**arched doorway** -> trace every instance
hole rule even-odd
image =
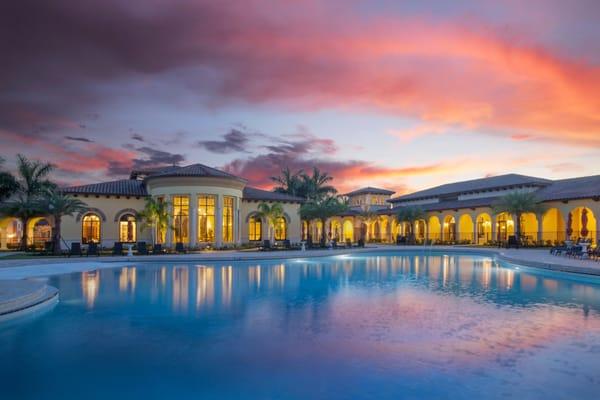
[[[542,240],[548,245],[555,245],[566,240],[566,222],[564,216],[558,208],[549,208],[544,214],[542,220]]]
[[[586,207],[577,207],[570,212],[571,216],[571,231],[570,236],[571,240],[582,240],[591,241],[591,243],[596,243],[597,239],[597,224],[596,217],[592,211],[592,210]],[[567,222],[567,235],[569,235],[569,227]]]
[[[23,224],[19,219],[15,218],[8,218],[2,221],[2,226],[4,230],[3,238],[1,245],[8,249],[15,249],[19,248],[21,239],[23,234]]]
[[[86,214],[82,219],[82,244],[99,243],[101,239],[101,222],[100,217],[96,214]]]
[[[342,239],[342,228],[341,223],[339,220],[335,219],[331,221],[331,239],[335,240],[339,243]]]
[[[532,213],[526,213],[521,215],[520,226],[521,231],[520,238],[521,241],[528,244],[534,244],[537,242],[538,232],[538,221],[536,215]]]
[[[452,216],[447,216],[444,218],[443,229],[443,240],[444,242],[453,243],[456,241],[456,222],[454,217]]]
[[[31,245],[35,248],[39,249],[44,247],[45,242],[51,241],[52,235],[52,228],[50,224],[46,218],[35,218],[30,220],[28,224],[28,233],[29,245]]]
[[[440,241],[441,239],[441,224],[439,218],[436,216],[431,216],[429,219],[428,226],[429,228],[428,239],[434,241]]]
[[[344,241],[348,241],[349,239],[352,243],[354,240],[354,226],[351,220],[345,220],[343,226],[343,233]]]
[[[472,219],[469,214],[464,214],[459,217],[458,232],[458,238],[461,242],[470,244],[474,243],[474,224]]]
[[[421,242],[425,239],[426,235],[426,224],[425,220],[419,220],[415,222],[415,239],[420,242]]]
[[[485,245],[492,241],[492,220],[490,215],[486,213],[482,213],[477,216],[477,237],[476,244]]]
[[[496,240],[500,242],[505,242],[508,240],[508,236],[514,235],[514,222],[511,215],[505,212],[496,215]]]
[[[119,222],[119,242],[130,243],[136,242],[137,238],[137,224],[135,216],[132,214],[125,214],[120,217]]]

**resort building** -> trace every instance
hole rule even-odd
[[[506,241],[509,236],[514,234],[516,217],[505,213],[495,214],[492,206],[502,196],[514,191],[533,192],[543,204],[545,212],[538,214],[523,214],[521,222],[522,238],[532,244],[548,244],[581,238],[591,240],[594,244],[598,239],[598,226],[597,219],[600,214],[600,175],[558,180],[551,180],[515,174],[504,175],[447,184],[408,194],[390,198],[392,192],[374,188],[365,188],[347,194],[350,208],[346,214],[331,218],[329,236],[340,241],[356,241],[359,236],[369,241],[395,242],[396,238],[407,234],[408,228],[407,223],[398,223],[395,216],[400,208],[408,206],[419,206],[425,213],[425,218],[415,222],[412,228],[417,240],[421,242],[427,240],[439,243],[492,244]],[[315,221],[312,225],[314,230],[314,237],[319,238],[321,234],[320,223]],[[381,198],[386,196],[387,207],[381,205]]]
[[[285,214],[275,222],[272,237],[276,241],[300,242],[301,225],[298,211],[303,199],[283,194],[266,191],[247,186],[246,180],[220,170],[199,164],[181,167],[177,166],[150,171],[133,171],[129,179],[65,188],[65,192],[82,200],[88,207],[87,211],[71,216],[63,216],[62,225],[63,246],[67,248],[73,241],[87,244],[93,242],[105,247],[112,247],[115,242],[132,243],[139,241],[150,243],[154,232],[157,243],[173,248],[177,242],[189,248],[227,247],[250,242],[258,243],[269,238],[267,222],[258,215],[258,206],[261,202],[282,204]],[[153,232],[139,220],[138,213],[143,210],[148,196],[169,203],[170,226],[163,231]],[[12,218],[0,219],[0,248],[17,247],[24,228],[19,220]],[[41,217],[30,220],[27,227],[30,244],[38,246],[50,239],[52,220]]]

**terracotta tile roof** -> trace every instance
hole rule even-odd
[[[590,176],[566,179],[553,181],[552,184],[536,192],[536,194],[542,201],[563,200],[586,198],[600,197],[600,175],[593,175],[595,176]]]
[[[257,188],[251,187],[245,187],[243,191],[243,200],[268,201],[295,202],[302,203],[306,200],[303,198],[289,195],[270,191],[262,190]]]
[[[391,195],[395,193],[396,192],[388,190],[379,188],[371,187],[365,187],[350,192],[343,195],[346,196],[351,196],[363,194],[372,194]]]
[[[507,188],[518,186],[536,186],[543,187],[552,184],[553,181],[540,178],[515,174],[506,174],[497,176],[472,180],[465,181],[446,184],[420,191],[401,196],[388,200],[389,202],[394,203],[403,201],[412,200],[464,193],[476,192],[487,190]]]
[[[241,180],[245,180],[237,176],[202,164],[194,164],[186,166],[173,166],[158,170],[159,171],[150,172],[147,178],[148,179],[159,177],[208,177],[231,178]]]
[[[143,182],[139,180],[126,179],[122,180],[77,186],[67,187],[62,189],[64,193],[73,194],[109,195],[133,196],[138,197],[147,196],[148,194]]]

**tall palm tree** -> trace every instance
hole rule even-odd
[[[32,200],[49,190],[55,189],[56,185],[47,178],[54,168],[53,164],[34,160],[30,160],[18,153],[17,158],[18,184],[18,194],[29,200]]]
[[[311,200],[319,201],[326,197],[335,195],[338,191],[333,186],[329,184],[334,178],[326,172],[321,172],[317,167],[313,167],[312,176],[304,173],[301,176],[305,192],[305,197]]]
[[[150,229],[152,240],[152,245],[156,244],[156,235],[157,231],[165,231],[169,225],[169,202],[159,201],[154,198],[147,198],[144,209],[138,213],[138,218],[140,218],[142,222],[141,226],[141,230]]]
[[[0,171],[0,201],[10,198],[16,192],[18,188],[18,184],[14,176],[10,172],[4,171]],[[0,156],[0,165],[4,164],[4,159]]]
[[[72,197],[58,190],[49,190],[41,199],[36,202],[35,208],[42,212],[43,214],[54,217],[54,228],[52,233],[53,251],[55,255],[61,255],[61,224],[63,216],[71,216],[76,213],[86,211],[88,208],[86,204],[80,200]]]
[[[284,212],[283,207],[281,203],[275,203],[271,205],[267,203],[263,202],[258,205],[258,213],[259,217],[263,219],[267,222],[268,232],[268,237],[271,242],[273,239],[273,235],[275,226],[279,218],[284,217]]]
[[[520,240],[521,232],[521,217],[525,214],[530,213],[539,214],[544,211],[544,207],[534,193],[530,192],[512,192],[501,197],[493,206],[493,210],[497,214],[505,212],[512,215],[515,215],[516,219],[515,224],[515,236],[518,242]]]
[[[406,206],[399,209],[396,214],[396,218],[397,222],[402,223],[407,223],[409,227],[409,240],[412,244],[414,241],[414,232],[413,228],[415,223],[420,220],[425,219],[426,215],[425,211],[421,207],[417,206]]]
[[[294,173],[287,167],[282,170],[281,175],[269,178],[278,185],[274,189],[275,192],[288,194],[294,196],[303,196],[303,182],[301,177],[304,171],[300,170]]]
[[[309,221],[317,219],[321,221],[323,229],[323,234],[321,240],[324,243],[327,233],[325,232],[327,219],[328,219],[343,212],[347,209],[347,205],[345,204],[336,197],[328,197],[320,201],[310,201],[305,203],[301,206],[299,211],[301,219]]]

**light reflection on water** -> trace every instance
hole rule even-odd
[[[38,398],[48,390],[62,398],[73,398],[90,384],[95,388],[92,398],[118,397],[183,398],[203,396],[207,398],[470,398],[593,398],[600,387],[600,279],[561,279],[561,275],[501,266],[489,258],[472,256],[374,255],[281,261],[165,265],[149,264],[50,277],[50,282],[61,290],[61,303],[47,314],[0,331],[0,375],[7,380],[12,398]]]

